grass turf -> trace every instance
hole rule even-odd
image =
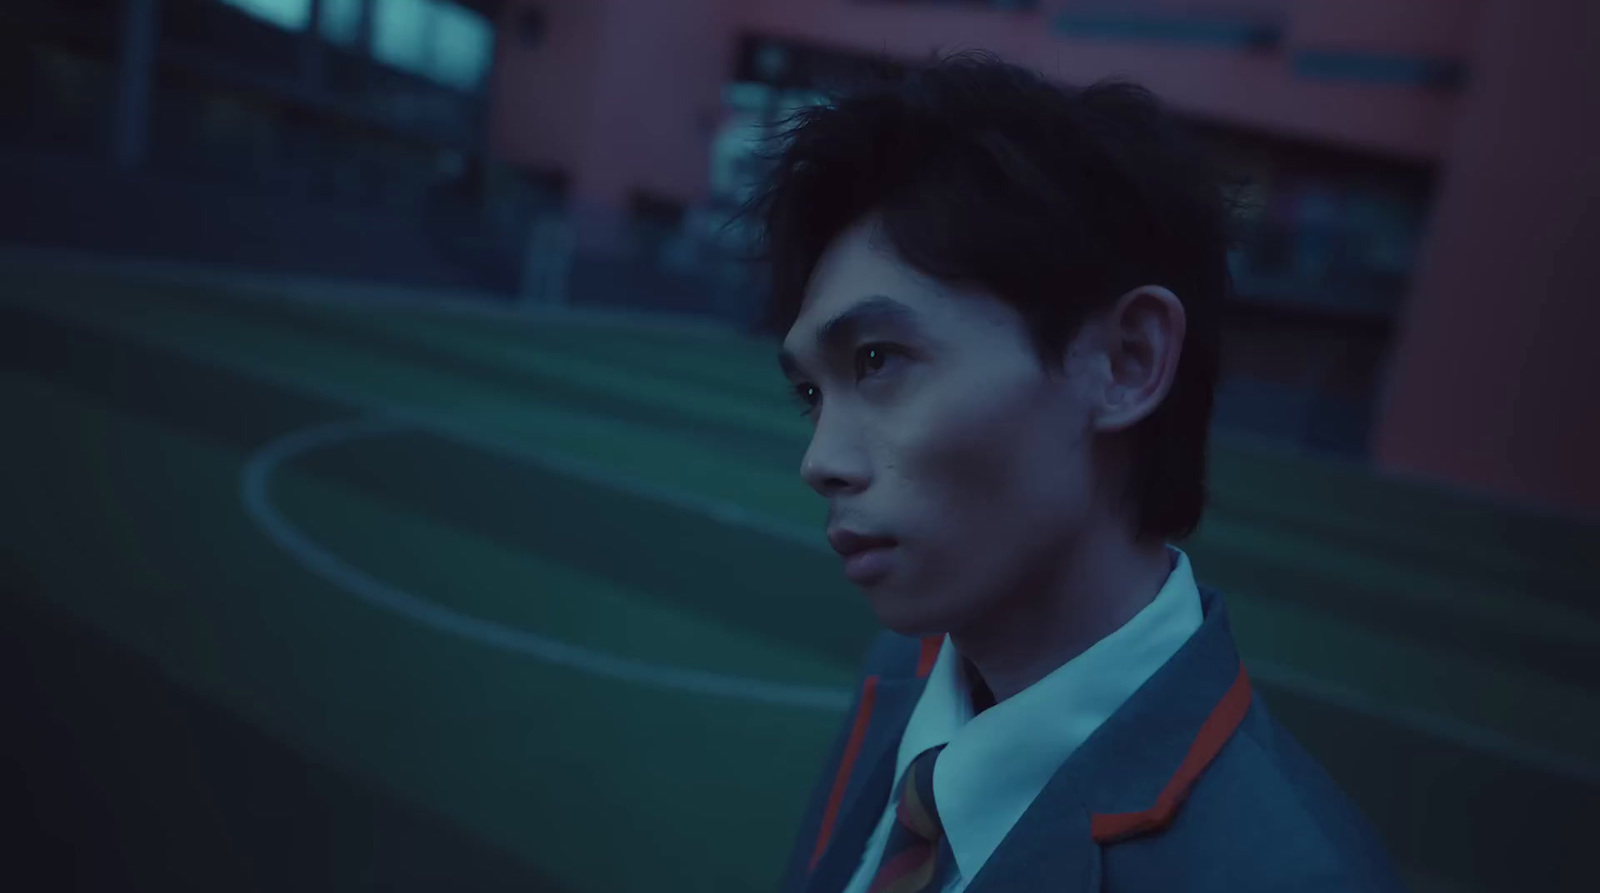
[[[41,597],[160,665],[164,674],[309,758],[456,824],[528,866],[530,878],[572,889],[633,889],[639,882],[609,852],[654,821],[680,822],[656,854],[674,889],[758,889],[769,884],[810,770],[836,718],[759,710],[723,711],[489,653],[375,611],[307,575],[240,521],[232,475],[247,452],[279,434],[379,407],[426,411],[472,439],[421,433],[329,449],[287,468],[275,491],[283,509],[329,547],[370,572],[461,610],[665,661],[843,684],[872,624],[816,550],[524,461],[543,452],[580,456],[611,473],[745,506],[814,531],[819,508],[792,475],[805,430],[766,405],[758,370],[771,347],[720,335],[567,324],[514,325],[433,313],[296,307],[134,286],[96,288],[46,279],[9,283],[1,328],[7,396],[28,432],[10,442],[13,474],[5,540]],[[1560,600],[1532,601],[1492,586],[1467,587],[1424,547],[1395,556],[1361,546],[1372,531],[1332,533],[1322,513],[1271,503],[1273,475],[1315,477],[1328,494],[1358,492],[1329,518],[1377,499],[1423,506],[1389,512],[1412,525],[1438,507],[1351,472],[1304,465],[1266,469],[1254,509],[1226,511],[1189,547],[1204,578],[1225,586],[1246,657],[1345,685],[1398,709],[1424,708],[1572,755],[1600,752],[1585,659],[1589,614]],[[1269,698],[1413,858],[1493,880],[1504,866],[1460,848],[1483,832],[1488,810],[1521,815],[1594,800],[1551,777],[1271,683]],[[740,779],[755,778],[771,796],[756,807],[731,799]],[[1528,845],[1575,855],[1577,840],[1544,832]]]

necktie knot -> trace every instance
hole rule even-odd
[[[936,760],[945,745],[940,745],[924,751],[911,762],[902,780],[896,804],[896,819],[868,893],[934,893],[942,889],[953,868],[933,794],[933,772]]]

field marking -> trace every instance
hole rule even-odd
[[[626,309],[518,304],[497,293],[471,289],[371,283],[326,276],[294,274],[175,259],[117,258],[66,249],[0,244],[0,267],[104,275],[217,287],[219,296],[238,302],[294,304],[310,307],[330,306],[350,310],[406,310],[526,324],[550,321],[600,328],[690,333],[752,343],[752,337],[717,321],[698,316]],[[1538,607],[1549,617],[1528,628],[1535,635],[1591,642],[1600,628],[1589,615],[1568,600],[1529,596],[1511,603],[1480,588],[1472,605],[1453,604],[1449,607],[1475,622],[1515,622],[1531,607]],[[1214,441],[1235,450],[1278,458],[1295,456],[1294,449],[1245,432],[1213,432]],[[1440,485],[1401,477],[1391,483],[1459,498],[1461,494]],[[1346,457],[1323,456],[1318,462],[1344,471],[1369,469]],[[1502,508],[1550,516],[1549,508],[1506,502]],[[1376,558],[1387,568],[1405,569],[1390,557]],[[1431,541],[1422,544],[1433,554],[1446,547]],[[1562,617],[1574,618],[1573,628],[1562,627]],[[697,386],[676,382],[673,387],[695,390]],[[1498,563],[1486,569],[1495,574],[1504,570]],[[1590,519],[1564,512],[1581,523]],[[1252,512],[1223,506],[1221,511]],[[684,411],[674,395],[673,409]],[[762,430],[782,430],[763,424]],[[1431,600],[1428,607],[1442,607]]]
[[[1353,688],[1328,681],[1275,662],[1246,659],[1245,663],[1253,679],[1268,687],[1275,687],[1360,714],[1380,718],[1397,726],[1475,752],[1600,789],[1600,764],[1530,744],[1496,731],[1437,714],[1385,704]]]
[[[299,530],[275,509],[268,494],[273,473],[287,461],[329,446],[418,430],[416,426],[394,419],[364,418],[322,425],[289,433],[261,447],[247,459],[241,476],[240,495],[248,516],[273,542],[314,573],[361,600],[452,635],[607,679],[692,694],[830,711],[843,711],[853,698],[850,690],[769,681],[707,671],[673,667],[616,656],[458,612],[389,584],[340,559]]]
[[[62,312],[41,309],[48,316],[183,355],[203,365],[274,387],[315,395],[346,406],[356,412],[373,413],[456,444],[527,463],[620,492],[651,498],[723,523],[755,530],[796,546],[824,553],[829,550],[816,531],[745,507],[665,485],[642,481],[552,450],[536,450],[523,445],[514,446],[480,432],[471,419],[439,411],[422,411],[404,404],[325,382],[311,382],[274,370],[227,362],[181,343]],[[1260,681],[1357,712],[1381,717],[1397,725],[1470,749],[1587,784],[1600,786],[1600,763],[1530,744],[1503,733],[1419,709],[1388,705],[1359,690],[1309,676],[1286,665],[1262,661],[1248,661],[1252,675]]]
[[[823,555],[833,555],[819,527],[799,523],[723,499],[621,473],[605,465],[580,459],[560,449],[528,446],[512,429],[497,428],[483,419],[432,407],[421,407],[326,381],[315,381],[261,365],[258,358],[224,359],[171,336],[142,331],[53,307],[30,305],[29,310],[53,319],[180,356],[205,367],[212,368],[258,384],[322,399],[363,415],[387,418],[445,441],[555,473],[621,493],[658,502],[728,525],[751,530],[783,543]],[[615,417],[593,415],[612,427],[629,430],[631,436],[644,438],[665,436],[659,429]]]
[[[436,433],[414,421],[397,418],[367,417],[316,426],[287,434],[261,447],[247,459],[241,478],[241,497],[248,515],[267,536],[309,570],[364,601],[452,635],[604,678],[692,694],[830,711],[843,711],[853,696],[848,690],[767,681],[726,674],[664,666],[612,655],[457,612],[388,584],[341,560],[297,529],[273,508],[268,492],[272,475],[282,464],[319,449],[363,439],[420,431]],[[1600,767],[1556,753],[1536,749],[1506,735],[1441,716],[1386,705],[1355,689],[1328,682],[1275,662],[1247,660],[1252,675],[1266,686],[1280,688],[1398,725],[1476,751],[1600,787]]]

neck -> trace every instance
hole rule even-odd
[[[950,636],[958,651],[977,669],[999,703],[1030,686],[1127,623],[1156,597],[1172,568],[1164,543],[1138,543],[1120,534],[1116,535],[1084,536],[1050,572],[1047,579],[1038,580],[1000,610]]]

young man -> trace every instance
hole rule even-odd
[[[1228,288],[1225,199],[1216,174],[1146,91],[1123,83],[1068,90],[986,56],[963,54],[798,115],[757,202],[774,277],[774,325],[786,333],[780,362],[815,426],[800,474],[829,503],[828,539],[887,628],[867,657],[865,678],[806,813],[783,889],[813,893],[1112,891],[1389,891],[1401,888],[1368,824],[1255,696],[1234,647],[1221,595],[1197,586],[1186,555],[1169,544],[1193,532],[1202,515],[1207,435],[1217,368],[1219,310]]]

